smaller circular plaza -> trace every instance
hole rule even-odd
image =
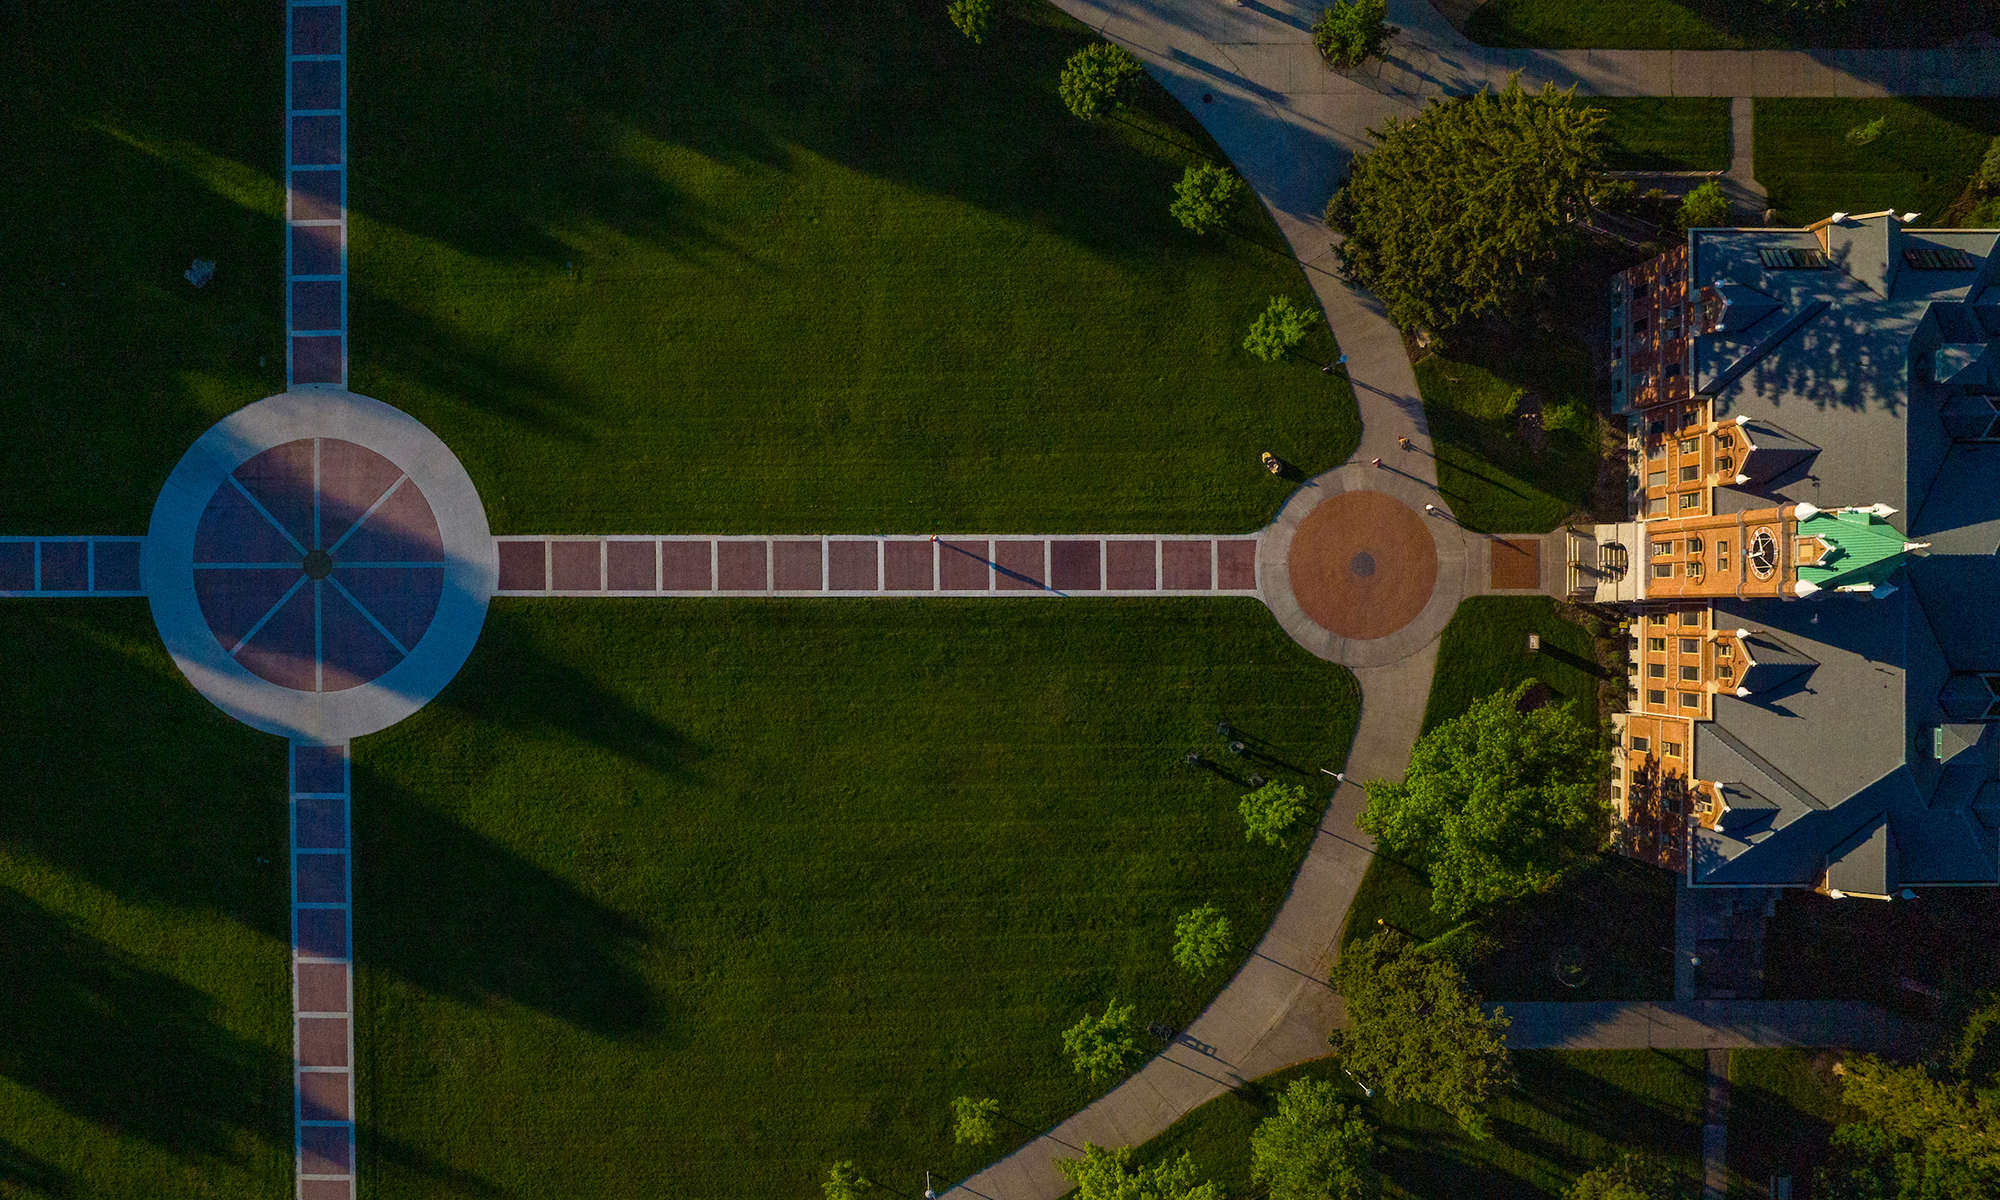
[[[1436,544],[1421,515],[1396,498],[1378,491],[1351,491],[1328,497],[1301,520],[1289,546],[1287,561],[1290,586],[1299,607],[1311,621],[1339,637],[1354,640],[1379,640],[1405,627],[1423,612],[1437,586],[1439,566]]]

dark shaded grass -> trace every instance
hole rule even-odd
[[[1723,97],[1590,97],[1584,102],[1611,115],[1604,128],[1609,145],[1603,166],[1605,170],[1682,171],[1727,170],[1730,165],[1731,147],[1730,99]]]
[[[1770,0],[1487,0],[1468,19],[1465,32],[1481,45],[1548,48],[1609,48],[1671,50],[1938,46],[1979,31],[2000,32],[2000,20],[1986,0],[1858,0],[1832,12],[1813,12]]]
[[[1834,1126],[1861,1115],[1840,1102],[1840,1081],[1831,1071],[1840,1054],[1834,1051],[1790,1048],[1773,1050],[1733,1050],[1729,1057],[1730,1099],[1726,1148],[1729,1196],[1743,1200],[1765,1200],[1773,1177],[1791,1175],[1794,1196],[1809,1196],[1814,1167],[1825,1162]]]
[[[1138,1004],[1140,1020],[1185,1025],[1227,976],[1188,981],[1168,959],[1173,915],[1213,898],[1251,942],[1283,895],[1302,850],[1245,843],[1234,804],[1243,788],[1180,763],[1188,748],[1212,752],[1221,715],[1309,773],[1340,762],[1353,731],[1353,679],[1294,646],[1248,602],[991,603],[501,602],[472,663],[437,703],[357,751],[357,803],[364,1119],[439,1167],[413,1170],[373,1148],[363,1158],[376,1195],[813,1195],[828,1162],[848,1157],[895,1187],[968,1174],[1007,1147],[954,1147],[947,1103],[958,1093],[998,1097],[1010,1146],[1083,1105],[1096,1092],[1061,1060],[1059,1031],[1112,996]]]
[[[1755,110],[1757,179],[1767,187],[1781,223],[1797,226],[1824,219],[1833,212],[1918,211],[1918,227],[1940,224],[1977,169],[1992,137],[2000,134],[2000,105],[1987,98],[1882,100],[1818,98],[1814,99],[1759,99]],[[1850,131],[1886,119],[1886,128],[1872,141],[1857,145],[1847,139]]]

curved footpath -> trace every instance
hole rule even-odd
[[[1347,360],[1364,427],[1356,457],[1297,492],[1261,539],[1259,570],[1266,602],[1287,630],[1321,656],[1350,665],[1362,687],[1362,712],[1346,772],[1356,779],[1400,777],[1419,728],[1437,656],[1437,635],[1462,596],[1487,590],[1487,543],[1442,517],[1426,518],[1438,549],[1439,577],[1430,604],[1402,631],[1369,642],[1335,637],[1305,618],[1289,587],[1285,552],[1302,519],[1326,496],[1362,489],[1389,493],[1421,513],[1437,485],[1420,397],[1402,339],[1373,297],[1342,283],[1321,214],[1350,157],[1386,119],[1413,116],[1427,99],[1501,85],[1517,70],[1529,88],[1546,81],[1600,95],[2000,95],[2000,46],[1932,51],[1693,52],[1500,50],[1473,46],[1423,0],[1389,0],[1389,21],[1401,29],[1384,61],[1347,74],[1326,69],[1308,36],[1322,4],[1267,0],[1055,0],[1058,6],[1139,55],[1153,76],[1200,120],[1271,212],[1320,301]],[[1080,1155],[1085,1141],[1111,1147],[1141,1143],[1200,1105],[1250,1079],[1325,1053],[1326,1035],[1344,1019],[1344,1005],[1328,984],[1342,922],[1372,852],[1372,840],[1354,824],[1365,794],[1351,782],[1338,788],[1287,899],[1244,967],[1194,1023],[1142,1069],[1084,1110],[946,1193],[985,1200],[1054,1200],[1070,1189],[1053,1160]],[[1882,1040],[1880,1024],[1848,1013],[1785,1012],[1783,1021],[1729,1007],[1524,1006],[1523,1044],[1586,1046],[1785,1044],[1808,1032],[1843,1030],[1864,1041]]]

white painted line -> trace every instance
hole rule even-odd
[[[330,555],[336,551],[408,481],[409,477],[406,473],[401,475],[384,493],[361,514],[339,538],[326,548]]]
[[[233,658],[264,626],[299,590],[307,580],[302,574],[300,579],[294,582],[281,598],[252,628],[234,647],[228,651]]]

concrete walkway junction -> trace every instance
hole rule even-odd
[[[1730,95],[1738,143],[1731,181],[1751,201],[1748,97],[1799,95],[1990,95],[2000,91],[2000,50],[1754,53],[1491,50],[1470,45],[1424,0],[1390,0],[1389,20],[1401,29],[1385,61],[1351,73],[1328,71],[1308,40],[1320,6],[1282,0],[1060,0],[1057,4],[1141,57],[1152,74],[1204,124],[1274,216],[1317,294],[1345,356],[1364,425],[1356,459],[1303,484],[1263,531],[1225,536],[974,534],[906,537],[492,535],[473,484],[449,449],[407,415],[347,391],[347,38],[344,0],[289,0],[287,12],[287,393],[238,410],[201,437],[167,481],[146,537],[0,537],[0,597],[146,596],[170,653],[194,687],[233,717],[290,740],[296,1162],[299,1200],[352,1200],[355,1194],[349,754],[350,741],[400,720],[439,692],[471,653],[492,596],[982,596],[1021,599],[1175,595],[1255,597],[1308,650],[1353,669],[1362,689],[1362,715],[1345,773],[1356,780],[1401,776],[1419,728],[1444,626],[1463,597],[1484,592],[1561,592],[1559,534],[1499,539],[1462,530],[1441,503],[1420,396],[1401,336],[1372,297],[1343,285],[1319,212],[1369,129],[1435,98],[1503,84],[1511,73],[1600,95]],[[1086,1109],[949,1192],[998,1200],[1053,1200],[1069,1188],[1054,1159],[1146,1140],[1197,1106],[1255,1077],[1322,1054],[1344,1011],[1328,982],[1341,925],[1373,850],[1356,821],[1365,793],[1350,783],[1337,788],[1288,897],[1240,973],[1166,1050]],[[1909,1033],[1875,1011],[1848,1005],[1682,1000],[1672,1004],[1512,1005],[1515,1045],[1572,1048],[1903,1044]]]

